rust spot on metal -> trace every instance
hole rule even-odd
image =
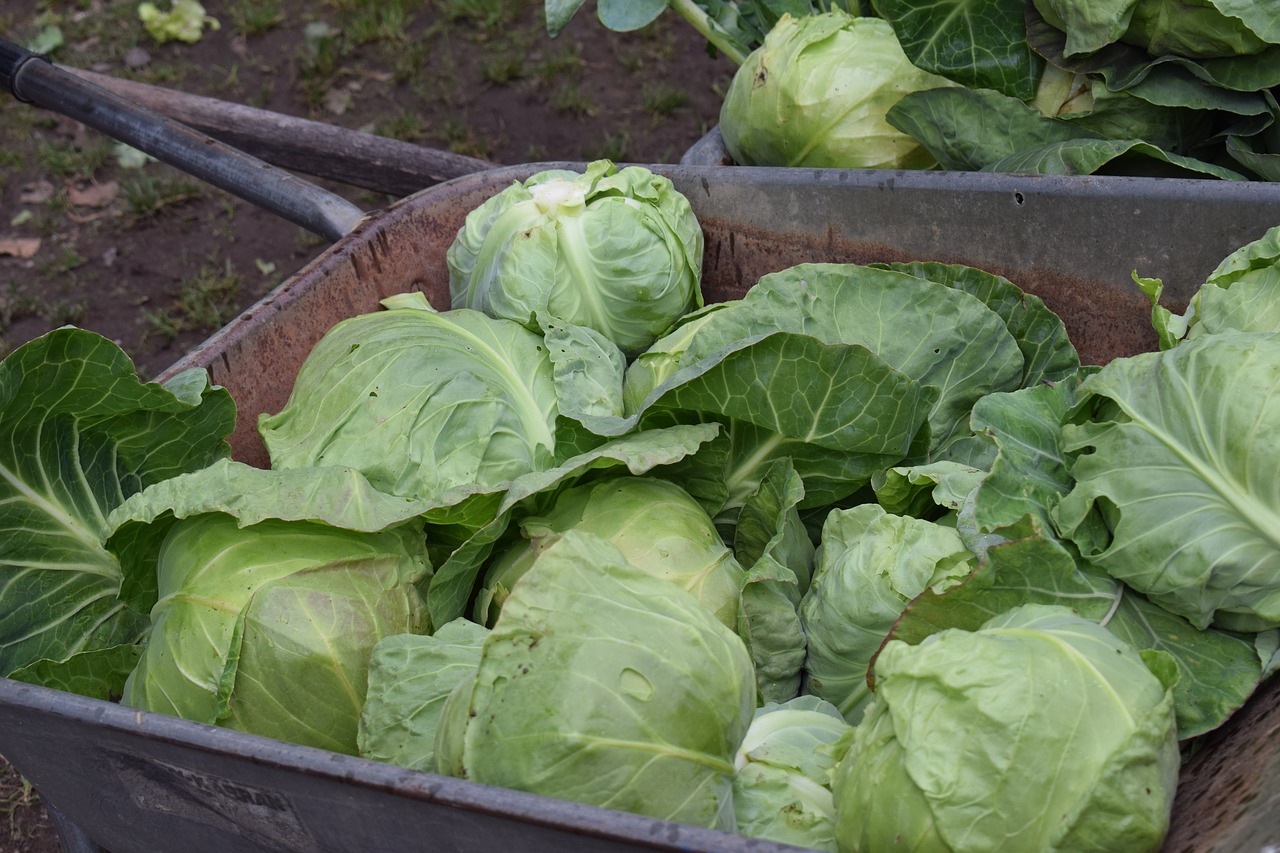
[[[1192,758],[1183,765],[1174,806],[1174,822],[1161,853],[1209,853],[1215,851],[1265,850],[1280,842],[1280,791],[1275,784],[1280,775],[1280,682],[1273,678],[1259,689],[1258,693],[1221,728],[1207,735]]]

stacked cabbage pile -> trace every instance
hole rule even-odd
[[[235,407],[201,370],[143,385],[116,346],[84,330],[61,329],[18,350],[0,365],[3,464],[0,673],[156,711],[504,787],[826,850],[1157,850],[1168,828],[1182,744],[1219,726],[1276,667],[1280,619],[1278,492],[1280,228],[1225,260],[1183,317],[1158,308],[1160,282],[1142,279],[1165,350],[1083,368],[1059,318],[1008,281],[973,268],[935,264],[805,264],[765,276],[736,301],[701,305],[701,233],[687,201],[648,169],[597,162],[583,174],[547,171],[506,189],[471,214],[448,255],[455,306],[440,312],[412,293],[336,325],[313,349],[283,410],[259,419],[272,467],[255,470],[226,458]]]

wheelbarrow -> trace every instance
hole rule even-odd
[[[0,751],[32,782],[57,819],[65,848],[78,853],[136,853],[181,848],[188,853],[400,849],[543,851],[783,853],[792,847],[413,771],[155,714],[0,678]],[[926,260],[969,264],[1008,277],[1061,315],[1085,360],[1098,363],[1154,347],[1149,303],[1131,284],[1132,271],[1165,277],[1172,308],[1181,307],[1220,259],[1280,221],[1280,186],[1195,180],[652,165],[689,198],[706,236],[703,287],[708,302],[737,298],[762,275],[797,263]],[[544,168],[582,168],[577,163],[542,163],[477,170],[417,191],[370,212],[90,84],[81,77],[7,46],[0,48],[0,79],[15,96],[67,114],[333,240],[331,247],[161,375],[201,366],[236,399],[240,421],[230,440],[237,460],[265,466],[256,416],[282,408],[299,365],[326,330],[344,317],[375,310],[385,295],[420,290],[439,308],[449,307],[445,253],[469,211],[499,190]],[[1273,679],[1184,766],[1166,853],[1219,850],[1263,851],[1280,844],[1280,683]]]

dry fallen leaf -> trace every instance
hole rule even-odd
[[[54,192],[54,187],[50,182],[42,180],[37,182],[23,185],[19,195],[19,202],[23,204],[40,204],[50,199]]]
[[[72,205],[87,207],[104,207],[112,203],[118,195],[118,184],[112,180],[104,183],[94,183],[83,189],[72,187],[68,189],[68,199]]]
[[[42,241],[38,238],[0,238],[0,256],[11,256],[26,259],[33,257],[40,249]]]

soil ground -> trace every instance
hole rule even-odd
[[[153,40],[138,18],[138,0],[5,0],[0,7],[0,37],[48,52],[63,64],[387,136],[505,164],[607,158],[621,162],[672,163],[713,125],[734,67],[726,58],[709,56],[700,37],[671,12],[641,31],[619,35],[602,28],[589,2],[558,38],[548,38],[536,0],[205,0],[206,13],[215,21],[194,44]],[[118,341],[144,377],[154,376],[326,248],[327,241],[160,163],[131,166],[113,141],[72,121],[0,95],[0,356],[59,325],[73,324]],[[36,792],[0,757],[0,853],[53,853],[59,844]],[[393,199],[327,181],[324,185],[371,211]]]

